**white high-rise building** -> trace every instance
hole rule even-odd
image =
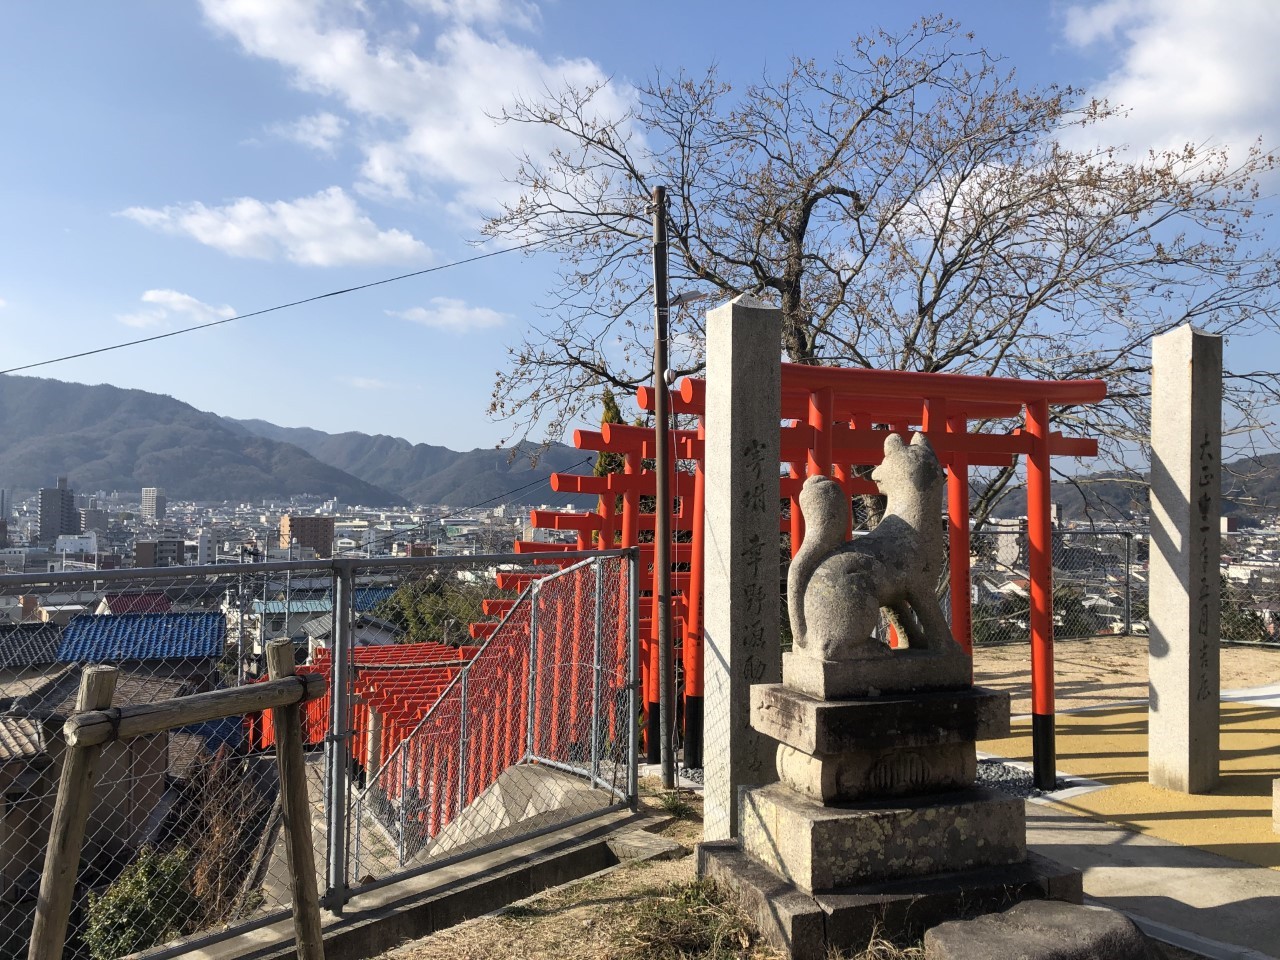
[[[167,503],[163,488],[153,487],[142,488],[141,503],[141,512],[144,518],[156,520],[163,519],[165,515]]]
[[[196,540],[196,563],[201,566],[214,562],[214,549],[212,533],[207,528],[200,528],[197,533]]]

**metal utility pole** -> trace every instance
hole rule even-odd
[[[664,186],[655,186],[652,193],[653,255],[654,292],[656,313],[654,361],[655,484],[655,528],[654,532],[659,668],[659,723],[660,757],[663,787],[671,791],[676,785],[673,740],[675,713],[674,661],[670,605],[671,579],[671,530],[670,515],[672,504],[669,488],[670,448],[668,387],[666,376],[668,361],[668,297],[666,213],[666,191]]]

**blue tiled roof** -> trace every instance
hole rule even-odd
[[[356,612],[370,612],[381,603],[389,598],[396,592],[396,588],[392,586],[382,586],[378,587],[359,587],[355,589],[353,599],[354,608]],[[327,604],[332,604],[332,592],[327,592],[324,599]]]
[[[331,601],[327,599],[305,599],[301,600],[290,600],[287,604],[289,614],[307,613],[318,614],[328,613],[331,609]],[[286,613],[286,602],[282,600],[272,600],[268,601],[254,600],[251,609],[254,614],[260,614],[264,613],[277,615]]]
[[[64,628],[56,659],[66,662],[100,662],[181,658],[215,658],[222,654],[225,646],[226,620],[219,613],[151,613],[76,617]]]
[[[378,605],[392,596],[397,590],[393,587],[370,587],[366,588],[357,588],[354,592],[353,603],[356,612],[370,612]]]
[[[354,592],[353,601],[355,612],[369,612],[396,592],[396,587],[358,587]],[[289,614],[309,613],[320,614],[331,612],[332,607],[332,595],[327,595],[322,598],[291,599],[288,603]],[[265,613],[278,615],[287,612],[284,600],[254,600],[252,604],[252,613],[257,614]]]

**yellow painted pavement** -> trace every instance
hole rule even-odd
[[[1181,844],[1257,865],[1280,870],[1280,835],[1272,831],[1272,781],[1280,776],[1280,709],[1239,703],[1221,704],[1222,783],[1210,794],[1189,795],[1161,789],[1147,783],[1147,707],[1107,708],[1057,716],[1057,769],[1106,784],[1105,788],[1054,803],[1062,808]],[[1031,761],[1030,723],[1015,721],[1011,738],[981,742],[978,749],[1009,759]]]

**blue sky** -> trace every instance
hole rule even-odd
[[[1194,0],[1108,0],[1078,3],[995,0],[890,6],[883,3],[598,3],[509,0],[367,0],[364,4],[293,0],[138,0],[119,4],[0,4],[0,124],[6,145],[0,152],[0,368],[8,368],[281,303],[474,255],[479,223],[505,191],[503,176],[517,151],[543,145],[487,119],[516,93],[569,77],[583,82],[611,76],[618,99],[655,68],[702,70],[712,59],[735,85],[784,68],[790,54],[825,60],[861,30],[904,27],[923,13],[940,11],[954,17],[1017,70],[1022,82],[1080,85],[1134,108],[1107,136],[1141,148],[1195,141],[1280,144],[1280,122],[1267,101],[1280,82],[1280,6],[1265,0],[1208,5]],[[354,429],[465,449],[499,442],[507,429],[484,415],[495,372],[544,297],[552,264],[546,258],[511,255],[147,345],[32,370],[31,375],[152,390],[217,413],[335,431]],[[1251,366],[1275,368],[1274,342],[1251,346]]]

